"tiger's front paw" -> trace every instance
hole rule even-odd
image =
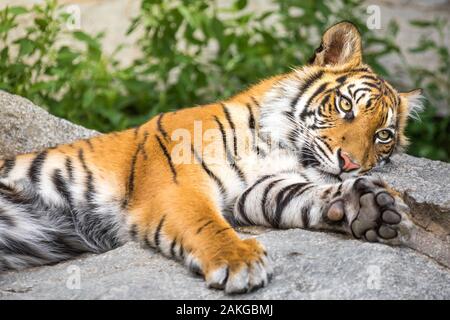
[[[346,216],[349,226],[349,230],[355,238],[366,240],[370,242],[390,242],[398,236],[398,231],[402,221],[402,216],[401,212],[404,211],[406,206],[403,201],[385,186],[384,183],[377,178],[369,177],[360,177],[344,190],[342,196],[334,200],[330,206],[327,213],[329,219],[333,220],[333,218]]]
[[[217,255],[212,257],[205,270],[205,279],[209,287],[219,289],[223,289],[227,293],[244,293],[252,291],[267,285],[271,278],[272,274],[272,270],[268,256],[263,246],[255,239],[240,240],[238,244],[229,248],[223,248]]]

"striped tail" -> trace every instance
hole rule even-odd
[[[0,161],[0,271],[23,268],[54,263],[71,258],[85,252],[104,252],[120,245],[123,239],[120,235],[122,213],[119,202],[105,200],[106,195],[97,190],[95,176],[85,163],[83,149],[76,149],[72,155],[56,150],[49,150],[37,154],[20,156],[13,159]]]

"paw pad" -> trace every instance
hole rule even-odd
[[[381,180],[371,177],[362,177],[355,180],[355,182],[349,186],[342,196],[333,200],[326,211],[326,217],[331,221],[340,221],[347,217],[350,222],[350,231],[356,238],[374,242],[393,239],[397,237],[398,224],[402,221],[399,213],[402,207],[403,202],[397,201]]]
[[[356,238],[363,238],[371,242],[376,242],[382,240],[394,239],[397,235],[396,226],[401,220],[400,214],[398,214],[394,197],[378,183],[377,184],[366,178],[361,178],[356,181],[354,187],[355,191],[359,193],[359,210],[357,215],[351,224],[351,231]]]

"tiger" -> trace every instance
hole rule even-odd
[[[259,226],[282,229],[295,228],[342,233],[363,241],[398,244],[411,227],[407,208],[400,195],[379,177],[368,174],[372,169],[386,164],[393,154],[402,152],[409,143],[404,131],[408,119],[421,109],[421,89],[400,93],[362,61],[362,37],[356,26],[344,20],[323,32],[320,45],[308,63],[287,73],[268,78],[223,101],[159,114],[140,126],[1,160],[0,179],[0,270],[7,271],[57,263],[85,253],[102,253],[133,241],[178,261],[203,278],[209,288],[223,290],[228,294],[249,292],[266,286],[273,277],[273,264],[266,248],[253,237],[241,237],[235,228],[242,226]]]

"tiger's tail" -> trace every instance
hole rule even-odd
[[[61,151],[59,148],[47,150],[39,153],[22,155],[12,159],[0,161],[0,271],[50,264],[65,260],[86,252],[100,253],[114,248],[125,242],[123,229],[125,216],[122,211],[120,201],[114,199],[116,195],[104,191],[103,185],[109,182],[102,183],[101,177],[94,174],[88,151],[81,142],[72,146]]]

